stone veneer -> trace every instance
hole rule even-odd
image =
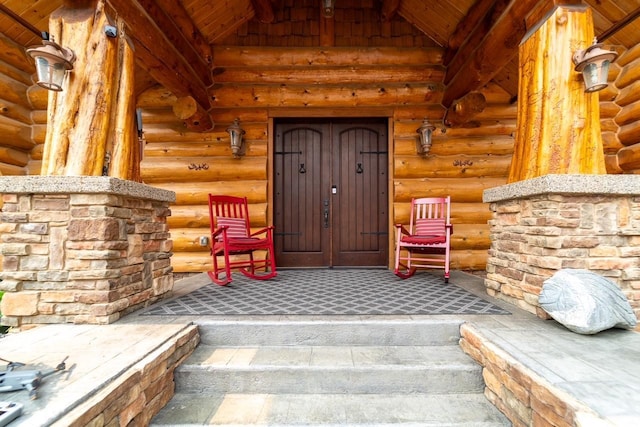
[[[89,395],[75,408],[62,416],[52,427],[143,426],[149,426],[152,419],[175,395],[174,370],[192,354],[200,340],[197,325],[191,325],[134,365],[120,373],[94,394]]]
[[[637,316],[640,315],[640,175],[549,175],[489,189],[484,192],[483,202],[489,202],[493,217],[490,223],[490,246],[485,283],[488,294],[506,301],[543,318],[549,317],[539,306],[538,297],[544,281],[560,270],[566,268],[587,269],[608,278],[617,283],[628,298]]]
[[[601,418],[575,396],[561,389],[539,374],[535,372],[519,359],[491,341],[480,331],[471,324],[462,324],[460,347],[483,367],[483,378],[486,385],[484,393],[488,400],[502,412],[510,421],[513,427],[537,427],[614,426]],[[586,369],[583,365],[575,369]]]
[[[4,203],[0,217],[0,252],[3,256],[0,287],[5,293],[0,306],[3,326],[22,327],[33,324],[68,323],[109,324],[128,313],[170,295],[173,288],[173,274],[171,265],[172,245],[166,219],[170,215],[169,202],[175,201],[175,193],[134,182],[105,177],[26,176],[0,177],[0,191]]]

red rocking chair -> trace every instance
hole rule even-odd
[[[396,224],[396,242],[395,265],[394,273],[404,279],[414,275],[418,267],[444,269],[445,283],[448,283],[450,275],[450,237],[452,233],[452,225],[450,221],[450,196],[434,198],[413,198],[411,205],[411,216],[408,230],[401,224]]]
[[[274,247],[272,235],[273,226],[269,226],[251,234],[247,198],[239,197],[208,194],[211,235],[211,253],[213,260],[213,270],[207,273],[213,282],[224,287],[232,281],[231,270],[236,269],[249,278],[264,280],[277,276],[274,254]],[[254,257],[254,252],[264,253],[264,256]],[[220,255],[224,261],[223,266],[217,261]]]

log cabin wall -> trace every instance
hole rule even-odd
[[[608,79],[609,85],[598,93],[600,103],[600,120],[603,148],[605,159],[605,165],[608,174],[618,174],[623,172],[618,163],[618,152],[623,147],[618,138],[618,133],[619,127],[615,121],[616,116],[619,112],[620,108],[616,100],[619,94],[619,90],[616,85],[615,81],[620,72],[620,66],[618,62],[614,62],[610,67]]]
[[[384,23],[372,1],[338,1],[333,22],[333,38],[313,4],[291,6],[294,0],[283,0],[285,7],[277,8],[274,23],[264,24],[252,20],[221,36],[214,44],[215,85],[209,89],[215,104],[211,114],[216,125],[211,133],[188,132],[172,110],[176,98],[163,87],[154,87],[140,95],[138,102],[144,113],[146,147],[142,173],[145,183],[177,192],[169,222],[174,242],[174,268],[177,273],[201,272],[211,267],[207,249],[199,245],[199,236],[208,235],[207,192],[222,192],[248,195],[255,228],[269,223],[270,124],[275,117],[298,116],[306,117],[347,115],[390,117],[392,124],[393,215],[389,223],[405,221],[411,196],[451,194],[453,203],[453,268],[484,269],[490,244],[487,221],[492,217],[487,205],[482,203],[482,190],[505,183],[513,146],[516,106],[500,87],[490,84],[483,90],[488,102],[486,110],[465,127],[445,130],[438,126],[445,111],[440,104],[442,96],[442,52],[433,41],[400,17]],[[39,174],[46,128],[47,92],[32,83],[33,68],[22,47],[0,34],[0,173],[7,175]],[[602,128],[608,173],[636,173],[640,163],[638,128],[640,130],[639,84],[640,48],[636,47],[619,56],[609,77],[616,82],[600,94]],[[424,158],[416,154],[416,130],[426,116],[438,125],[430,155]],[[246,132],[247,152],[242,159],[232,159],[226,128],[237,117]]]
[[[149,89],[138,100],[144,113],[146,148],[141,170],[144,183],[175,191],[178,197],[169,220],[174,246],[173,265],[176,273],[200,272],[211,268],[208,250],[199,245],[199,237],[208,235],[207,193],[241,194],[249,197],[253,228],[269,224],[271,122],[277,117],[389,117],[392,128],[391,169],[394,175],[389,183],[394,215],[388,223],[407,222],[411,197],[451,194],[454,231],[452,246],[452,268],[484,270],[490,243],[488,233],[489,208],[482,202],[482,190],[505,183],[512,152],[516,110],[507,93],[493,84],[483,90],[488,102],[487,109],[465,128],[437,130],[429,157],[416,155],[417,129],[425,117],[437,124],[442,122],[444,110],[441,104],[443,89],[442,48],[400,18],[384,24],[373,4],[358,8],[346,1],[337,3],[334,17],[335,39],[327,47],[318,10],[314,5],[279,8],[274,23],[264,25],[252,20],[214,46],[213,55],[215,84],[210,91],[215,130],[205,133],[187,132],[171,110],[176,98],[161,87]],[[238,117],[246,134],[247,154],[238,160],[232,157],[226,128]]]
[[[610,140],[610,144],[605,144],[605,150],[609,147],[617,147],[616,162],[610,162],[617,168],[616,172],[623,173],[640,173],[640,44],[622,54],[615,63],[619,71],[615,79],[614,85],[617,92],[612,107],[602,111],[616,112],[608,129],[610,134],[605,138],[605,128],[603,124],[603,141]],[[608,172],[611,173],[609,166]]]
[[[32,138],[32,114],[33,106],[29,94],[32,84],[31,75],[23,70],[34,67],[26,58],[23,48],[0,33],[0,175],[27,175],[26,167],[30,159],[29,154],[34,145]]]
[[[31,59],[27,57],[22,46],[17,44],[0,33],[0,175],[39,175],[43,149],[46,133],[48,94],[46,90],[34,84],[35,70]],[[0,199],[0,209],[3,203]]]

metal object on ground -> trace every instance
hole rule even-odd
[[[30,399],[35,400],[37,397],[37,389],[42,385],[43,379],[57,372],[66,370],[66,356],[64,360],[53,369],[44,373],[38,370],[14,370],[18,368],[25,366],[25,364],[18,362],[13,362],[0,358],[1,361],[7,362],[6,372],[0,372],[0,392],[16,391],[23,390],[28,390]]]
[[[7,425],[22,414],[23,405],[19,403],[15,402],[10,402],[0,401],[0,427],[3,427]]]

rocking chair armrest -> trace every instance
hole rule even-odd
[[[226,230],[230,227],[226,226],[222,226],[220,227],[219,227],[211,233],[211,237],[214,241],[216,237],[222,233],[226,232]]]
[[[250,237],[253,237],[262,234],[269,233],[276,227],[272,226],[268,226],[266,227],[261,229],[254,232],[250,234]]]
[[[411,235],[409,231],[404,227],[404,225],[398,223],[394,225],[398,230],[399,231],[403,234],[407,235]]]

